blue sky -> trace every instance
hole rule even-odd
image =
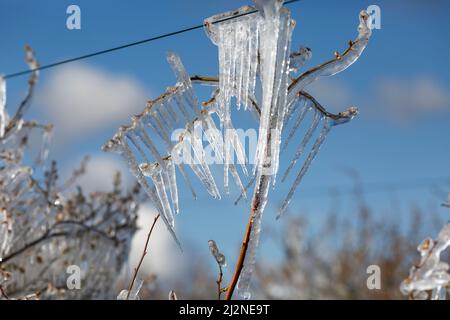
[[[450,8],[449,1],[320,1],[304,0],[289,6],[297,23],[293,39],[294,49],[303,44],[313,49],[313,57],[306,67],[311,67],[332,57],[334,51],[344,51],[348,40],[356,36],[358,12],[372,4],[380,5],[382,16],[382,28],[375,31],[367,49],[357,63],[335,78],[325,79],[311,89],[317,99],[333,111],[342,110],[350,105],[358,105],[361,115],[351,123],[333,130],[298,190],[291,206],[291,214],[306,214],[312,222],[320,223],[334,203],[324,188],[353,184],[348,174],[349,169],[357,171],[363,184],[400,181],[407,185],[408,181],[450,177],[450,80],[448,56],[450,45],[447,40],[450,23],[447,16]],[[0,53],[0,72],[7,74],[24,69],[23,48],[26,43],[33,46],[41,65],[199,24],[206,18],[214,14],[234,9],[251,2],[232,0],[206,0],[132,1],[43,1],[2,0],[0,4],[0,29],[2,33]],[[49,95],[57,84],[62,86],[61,69],[77,78],[79,69],[96,77],[94,84],[104,80],[119,89],[125,88],[132,98],[133,105],[117,105],[113,116],[105,123],[92,122],[86,134],[82,133],[83,127],[66,121],[71,130],[56,126],[56,134],[63,132],[49,157],[56,159],[66,171],[86,154],[104,158],[99,147],[115,132],[118,123],[128,123],[129,115],[142,108],[146,99],[155,98],[176,80],[165,60],[167,51],[176,51],[191,74],[217,74],[217,49],[201,29],[191,32],[86,60],[68,67],[42,71],[35,101],[28,117],[50,122],[72,112],[74,121],[90,123],[86,118],[93,111],[67,103],[75,109],[66,110],[64,105],[49,109],[45,104]],[[177,220],[180,237],[199,252],[207,252],[207,239],[214,238],[219,244],[224,243],[224,252],[230,256],[236,255],[246,219],[249,204],[233,207],[234,197],[217,202],[202,196],[197,202],[191,201],[187,190],[182,185],[181,200],[183,211]],[[448,214],[438,207],[449,192],[449,183],[435,183],[443,192],[442,198],[429,186],[411,182],[409,188],[394,191],[384,190],[365,194],[367,202],[380,213],[395,218],[414,205],[439,212],[443,218]],[[8,81],[8,108],[18,105],[26,87],[26,77],[18,77]],[[66,7],[75,3],[81,7],[82,30],[66,29]],[[264,223],[274,225],[275,208],[287,190],[283,185],[272,193]],[[351,196],[343,196],[341,211],[345,214],[355,207]],[[96,90],[86,85],[85,101],[96,101]],[[262,248],[262,255],[276,255],[272,246],[268,244]],[[122,99],[111,89],[116,101]],[[93,171],[91,180],[98,180]]]

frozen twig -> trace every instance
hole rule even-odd
[[[419,263],[411,267],[409,275],[402,283],[400,287],[402,293],[413,299],[425,299],[429,296],[428,292],[432,291],[431,299],[436,300],[446,300],[447,290],[450,286],[450,281],[449,264],[441,260],[441,255],[450,245],[450,221],[442,229],[435,240],[428,238],[422,241],[417,250],[421,253],[421,258]]]
[[[34,55],[32,48],[28,46],[25,47],[26,53],[26,61],[32,71],[29,78],[28,83],[28,90],[24,98],[20,104],[15,114],[10,121],[5,130],[5,135],[7,135],[17,124],[23,117],[23,116],[28,109],[33,95],[35,85],[37,81],[39,72],[37,69],[39,65]]]
[[[132,279],[131,279],[126,297],[126,300],[130,299],[129,298],[138,274],[148,250],[148,246],[150,238],[156,223],[160,216],[160,214],[158,214],[154,219],[150,229],[147,236],[143,251],[137,266],[135,267]]]
[[[217,281],[216,279],[217,287],[218,300],[221,300],[221,294],[227,290],[226,288],[222,288],[221,285],[223,278],[223,272],[222,268],[226,266],[226,261],[225,256],[221,253],[220,252],[214,240],[209,240],[208,243],[211,253],[215,259],[217,263],[219,270],[219,275]]]

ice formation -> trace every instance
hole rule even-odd
[[[139,293],[141,289],[143,284],[143,280],[139,278],[137,278],[135,283],[134,283],[133,287],[130,291],[125,289],[120,291],[119,295],[117,296],[117,300],[140,300],[140,298]]]
[[[209,248],[211,253],[215,259],[217,263],[220,267],[225,267],[226,265],[226,259],[224,255],[220,252],[215,241],[213,240],[209,240],[208,243]]]
[[[401,284],[400,289],[404,295],[408,295],[414,299],[427,299],[428,295],[427,291],[431,292],[431,299],[436,300],[445,300],[447,296],[447,292],[450,282],[449,264],[441,260],[441,255],[450,245],[450,221],[441,230],[436,240],[428,238],[424,240],[417,248],[421,256],[420,263],[411,267],[409,275]]]
[[[22,298],[26,299],[37,298],[50,299],[61,298],[110,299],[112,288],[127,259],[132,237],[136,230],[137,204],[141,196],[138,187],[126,194],[121,193],[120,180],[117,176],[110,192],[98,192],[87,197],[80,188],[74,192],[67,192],[66,188],[76,181],[74,177],[65,183],[59,184],[56,162],[47,162],[49,144],[53,126],[25,120],[23,117],[29,106],[34,85],[37,81],[36,60],[30,48],[27,48],[27,62],[32,71],[28,83],[28,91],[15,113],[10,116],[6,110],[6,87],[4,78],[0,77],[0,255],[0,288],[12,299]],[[83,290],[67,290],[67,267],[74,264],[80,267],[83,277]],[[37,137],[33,144],[37,147],[30,150],[28,141],[31,137]],[[0,293],[0,300],[5,296]]]
[[[175,214],[180,211],[176,172],[179,171],[194,195],[185,167],[192,171],[212,197],[220,200],[221,196],[205,155],[202,134],[224,166],[224,189],[228,194],[230,174],[240,192],[240,198],[245,198],[249,188],[255,183],[252,198],[252,230],[246,258],[237,288],[242,296],[249,298],[249,284],[256,257],[256,251],[260,234],[262,214],[267,203],[270,186],[275,186],[279,166],[280,150],[285,149],[295,141],[300,141],[288,169],[281,178],[283,182],[293,174],[294,180],[280,210],[280,214],[285,211],[300,183],[332,127],[350,121],[357,113],[357,109],[352,107],[339,114],[331,114],[304,90],[308,85],[323,76],[331,76],[344,70],[357,60],[365,48],[371,35],[369,16],[364,10],[359,15],[358,35],[343,54],[337,54],[334,59],[297,75],[311,56],[311,49],[304,47],[295,52],[291,52],[291,38],[295,23],[282,0],[255,0],[255,7],[245,6],[240,9],[216,15],[206,19],[204,24],[207,35],[218,48],[219,77],[188,76],[177,54],[169,53],[168,58],[178,82],[155,100],[149,102],[143,113],[134,117],[131,125],[121,127],[116,135],[103,148],[118,152],[126,158],[133,173],[153,201],[172,235],[176,239],[174,228]],[[251,175],[247,178],[247,159],[243,145],[235,132],[231,114],[234,105],[252,113],[259,123],[258,140]],[[213,87],[212,99],[200,105],[192,84],[204,84]],[[185,129],[180,131],[176,140],[171,140],[171,132],[180,127]],[[303,137],[297,138],[303,126],[307,129]],[[285,132],[288,137],[281,148],[282,136]],[[309,114],[313,114],[311,123],[305,124]],[[231,161],[235,153],[238,163]],[[287,124],[292,124],[290,130],[286,133]],[[296,168],[302,158],[300,169]]]

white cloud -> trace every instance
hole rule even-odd
[[[341,80],[337,78],[322,78],[307,87],[305,90],[309,93],[316,98],[316,100],[328,110],[332,112],[338,112],[344,110],[350,106],[349,101],[353,100],[352,99],[352,93],[350,88]]]
[[[185,262],[182,255],[169,234],[163,222],[158,220],[150,238],[148,249],[148,253],[145,258],[140,273],[142,277],[153,274],[164,281],[173,279],[175,277],[179,277],[183,272]],[[136,266],[142,254],[147,235],[156,215],[155,209],[148,205],[142,205],[139,210],[137,222],[139,229],[133,239],[130,256],[130,265],[131,271]]]
[[[433,117],[450,110],[450,97],[449,90],[441,83],[436,79],[430,76],[417,75],[409,78],[382,78],[368,84],[368,88],[363,92],[359,92],[354,90],[346,83],[334,78],[322,78],[310,85],[305,90],[310,93],[328,110],[332,112],[339,112],[351,105],[357,106],[361,112],[361,116],[365,116],[388,119],[398,122],[412,121],[422,117]]]
[[[43,90],[38,97],[39,104],[42,105],[44,113],[48,120],[55,125],[55,144],[60,146],[65,142],[90,135],[97,130],[112,126],[116,127],[127,122],[130,116],[141,111],[145,105],[146,97],[144,90],[138,82],[127,76],[112,74],[101,69],[90,66],[77,64],[59,68],[52,73],[49,79],[44,85]]]
[[[121,173],[122,185],[124,188],[128,188],[135,182],[124,162],[118,157],[115,155],[103,154],[98,156],[92,157],[88,160],[86,167],[86,172],[78,178],[75,185],[79,185],[87,193],[98,191],[108,191],[112,190],[114,173],[118,171]],[[71,176],[73,168],[78,168],[81,161],[77,161],[76,163],[71,163],[69,167],[71,169],[64,172],[63,176],[65,180]]]
[[[410,79],[384,79],[380,81],[376,89],[376,97],[375,101],[379,105],[378,109],[382,109],[389,116],[395,120],[410,120],[425,116],[432,116],[438,113],[449,109],[450,105],[450,96],[447,89],[435,79],[425,76],[417,76]]]

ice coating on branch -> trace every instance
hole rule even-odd
[[[247,252],[244,264],[237,286],[237,293],[243,298],[247,300],[251,298],[251,294],[249,290],[251,277],[253,273],[256,262],[256,255],[260,237],[263,212],[268,200],[268,194],[270,187],[270,176],[264,175],[255,179],[260,182],[255,188],[253,197],[258,196],[259,205],[256,208],[252,209],[252,231],[250,235]]]
[[[429,296],[426,291],[432,290],[431,299],[439,299],[446,300],[447,288],[450,284],[450,279],[449,266],[447,262],[441,261],[441,255],[450,245],[450,222],[448,222],[439,233],[436,240],[429,238],[425,239],[417,248],[421,256],[420,262],[412,267],[410,270],[409,276],[401,283],[400,288],[403,294],[410,295],[414,298],[420,296],[425,299]]]
[[[360,56],[366,47],[371,36],[370,21],[370,15],[365,11],[361,11],[359,17],[358,36],[354,41],[350,41],[348,49],[341,55],[336,52],[336,58],[307,71],[304,73],[291,84],[289,88],[289,92],[288,103],[294,100],[297,93],[302,90],[308,85],[322,76],[331,76],[343,71],[355,62]]]
[[[338,119],[333,120],[332,125],[334,126],[346,123],[352,120],[359,112],[358,108],[354,107],[349,107],[348,109],[344,111],[339,113],[340,118]]]
[[[178,299],[177,295],[175,291],[171,290],[169,293],[168,298],[168,300],[178,300]]]
[[[139,278],[137,278],[135,282],[131,291],[129,291],[125,289],[121,291],[117,297],[117,300],[140,300],[139,294],[140,290],[141,289],[143,284],[143,280]]]
[[[208,243],[209,248],[211,253],[215,259],[218,265],[222,267],[226,267],[226,259],[224,255],[220,252],[214,240],[209,240]]]

